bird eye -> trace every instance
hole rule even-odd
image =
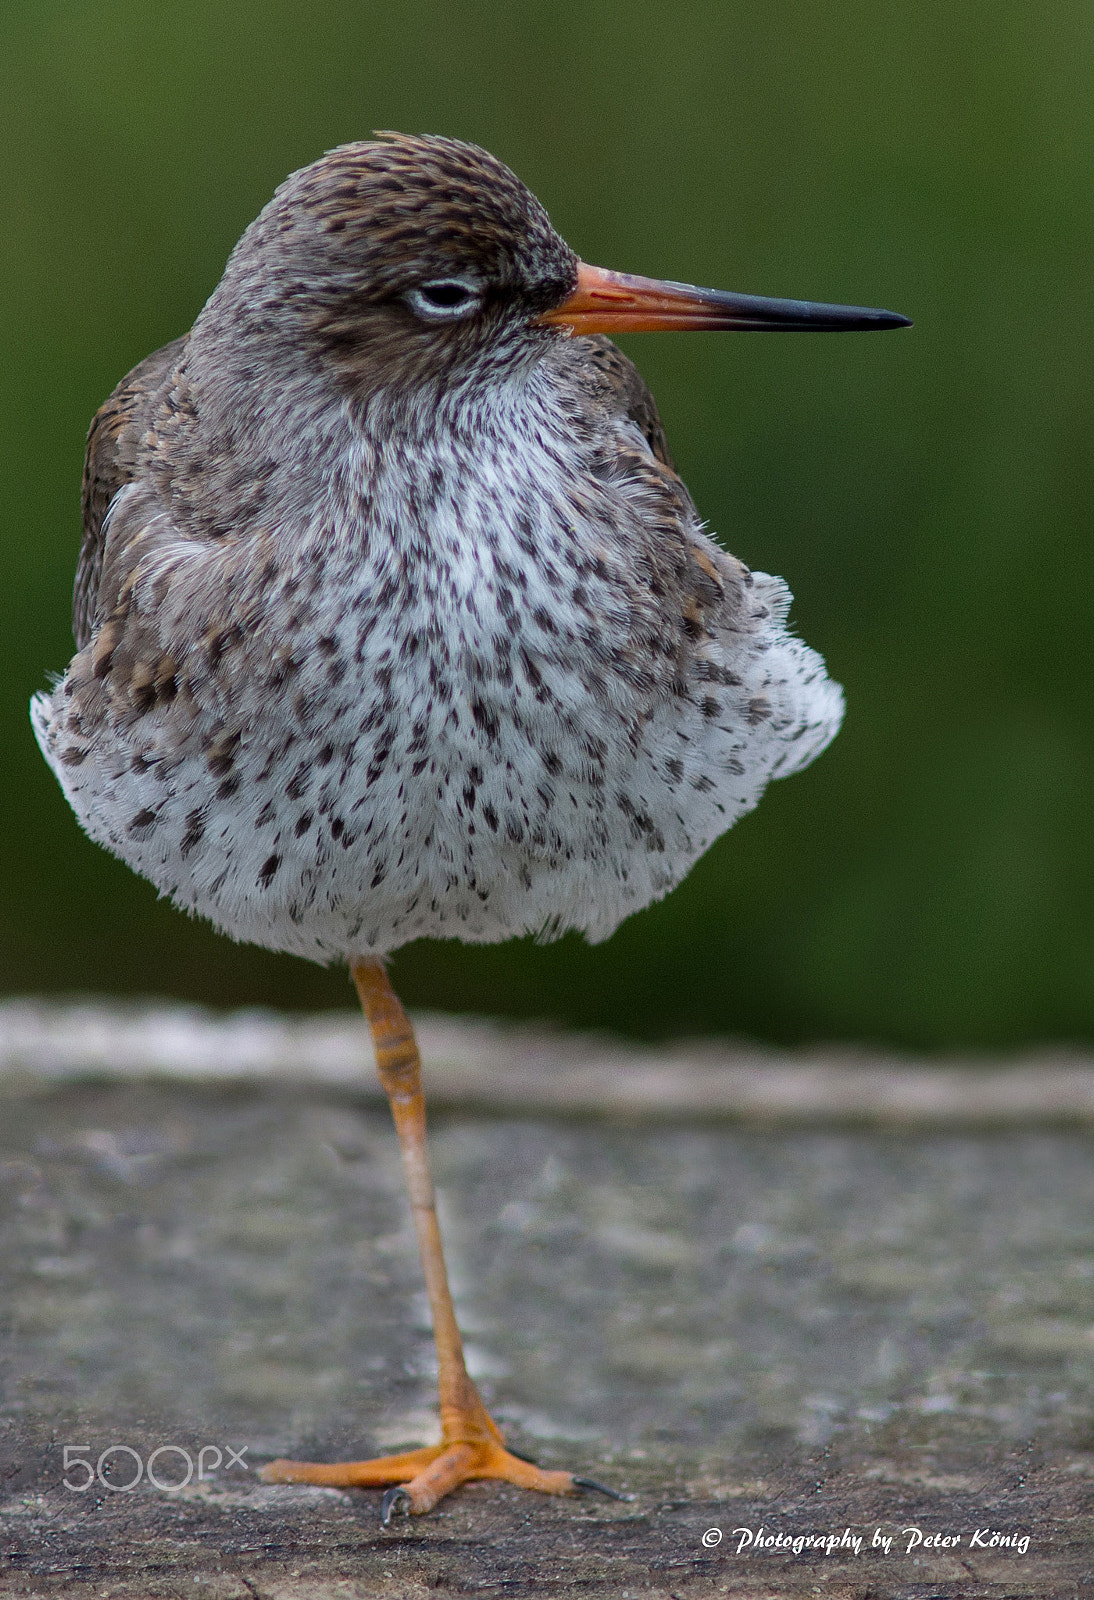
[[[455,319],[466,315],[478,307],[481,297],[479,287],[459,279],[445,279],[424,284],[407,292],[403,297],[417,316],[431,320]]]

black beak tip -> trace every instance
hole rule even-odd
[[[788,322],[790,327],[806,328],[813,327],[821,331],[871,331],[912,326],[912,319],[892,311],[872,307],[813,304],[805,302],[800,318],[791,317]]]
[[[912,326],[912,319],[898,313],[878,308],[861,307],[817,306],[816,325],[827,331],[873,331]]]

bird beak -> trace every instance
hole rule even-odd
[[[910,318],[884,310],[761,297],[718,291],[609,271],[579,261],[576,287],[563,303],[536,318],[538,324],[567,328],[579,334],[685,330],[826,331],[883,329],[910,325]]]

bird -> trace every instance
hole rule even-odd
[[[568,1471],[545,1469],[510,1450],[468,1374],[446,1273],[430,1172],[418,1045],[386,970],[392,952],[421,936],[483,942],[577,930],[594,942],[674,887],[715,840],[756,804],[768,781],[804,769],[836,736],[844,701],[820,657],[789,630],[787,586],[731,557],[708,534],[672,459],[652,394],[611,335],[654,330],[876,330],[908,325],[899,313],[722,292],[596,268],[578,258],[521,179],[483,148],[449,137],[387,134],[340,146],[288,177],[243,234],[192,329],[134,367],[97,413],[89,430],[82,492],[83,536],[72,603],[76,653],[62,676],[31,702],[35,736],[83,830],[183,908],[232,938],[351,969],[395,1122],[433,1320],[439,1377],[440,1442],[393,1456],[344,1463],[269,1462],[266,1480],[384,1488],[381,1518],[424,1513],[467,1479],[491,1478],[558,1495],[609,1487]]]

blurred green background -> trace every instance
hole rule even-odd
[[[751,566],[783,574],[796,592],[795,623],[847,688],[849,719],[834,747],[807,773],[775,787],[666,903],[634,918],[606,945],[413,946],[395,959],[396,984],[414,1004],[536,1016],[648,1035],[726,1032],[773,1040],[860,1039],[935,1049],[1094,1037],[1094,933],[1090,621],[1094,607],[1091,266],[1094,255],[1094,11],[1081,0],[1043,4],[840,0],[523,3],[200,0],[172,7],[133,0],[26,0],[2,9],[0,290],[3,363],[1,606],[4,872],[0,980],[5,991],[153,992],[226,1004],[351,1005],[345,974],[235,946],[158,902],[152,890],[83,838],[31,739],[26,700],[72,653],[69,617],[84,431],[94,410],[131,364],[190,325],[238,235],[288,171],[376,127],[448,133],[482,143],[517,169],[585,259],[628,270],[755,292],[890,306],[916,318],[914,332],[874,337],[645,336],[626,341],[657,395],[679,465],[711,527]]]

